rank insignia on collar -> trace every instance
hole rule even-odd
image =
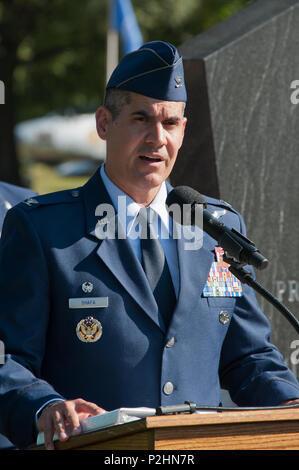
[[[215,247],[216,259],[217,261],[212,263],[207,282],[203,291],[203,297],[242,297],[242,287],[241,283],[229,270],[229,265],[223,261],[223,256],[224,252],[221,247]]]
[[[177,88],[182,87],[183,83],[182,77],[175,77],[175,79],[174,79],[176,83],[175,87]]]
[[[96,319],[90,316],[88,316],[88,317],[79,321],[76,328],[76,332],[77,336],[81,341],[86,342],[95,342],[101,338],[102,334],[102,326],[100,322]]]

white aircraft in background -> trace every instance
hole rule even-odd
[[[94,168],[106,159],[106,143],[98,135],[96,130],[95,113],[90,113],[63,115],[54,113],[50,113],[43,117],[21,122],[15,126],[15,136],[19,149],[21,155],[28,156],[34,160],[61,164],[57,167],[57,171],[62,174],[80,174],[85,173]]]

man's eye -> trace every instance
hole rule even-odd
[[[169,127],[175,126],[177,125],[177,121],[171,120],[170,121],[166,121],[164,122],[164,126]]]

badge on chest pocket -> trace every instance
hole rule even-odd
[[[76,332],[77,336],[81,341],[89,343],[98,341],[102,335],[102,331],[103,331],[101,323],[96,319],[90,316],[87,317],[79,321],[76,328]]]
[[[86,343],[93,343],[97,341],[101,338],[103,331],[102,323],[91,315],[87,315],[87,316],[79,321],[76,326],[76,334],[79,340]],[[108,297],[93,297],[83,296],[85,297],[69,298],[68,303],[69,309],[100,309],[108,307]],[[92,294],[94,286],[91,282],[85,282],[81,285],[82,291],[86,294]]]

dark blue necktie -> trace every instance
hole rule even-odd
[[[151,222],[154,214],[152,209],[149,208],[145,211],[141,210],[140,213],[142,227],[141,246],[142,264],[150,286],[157,303],[159,310],[163,317],[166,327],[169,325],[176,302],[176,298],[174,288],[163,248],[154,230]]]

